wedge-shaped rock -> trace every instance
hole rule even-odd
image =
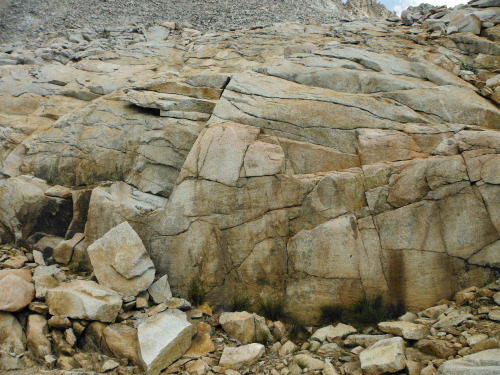
[[[165,313],[161,313],[147,320],[138,326],[139,356],[144,369],[148,375],[154,375],[158,374],[185,353],[190,346],[192,337],[197,332],[196,328],[183,317],[178,316]]]
[[[393,322],[382,322],[377,325],[381,331],[403,337],[404,339],[418,340],[422,339],[426,337],[430,334],[429,329],[425,325],[402,321]]]
[[[97,279],[99,283],[125,295],[130,296],[134,296],[148,288],[153,283],[155,272],[155,268],[140,238],[131,226],[126,221],[109,231],[101,238],[93,243],[87,250]]]
[[[396,372],[402,370],[406,367],[405,346],[404,340],[400,337],[397,337],[379,341],[360,353],[361,368],[363,369],[363,374],[368,375],[377,375],[389,372]]]
[[[0,310],[12,312],[19,311],[28,305],[33,299],[35,295],[35,288],[33,284],[25,280],[26,279],[13,273],[9,273],[0,279]]]
[[[172,294],[168,280],[168,276],[165,275],[151,285],[148,290],[149,294],[153,298],[154,302],[158,304],[166,302],[170,298],[172,297]]]
[[[490,349],[469,355],[462,358],[447,361],[440,366],[438,370],[438,375],[494,375],[500,373],[500,349]]]
[[[49,314],[64,317],[68,317],[76,319],[96,320],[103,322],[114,322],[119,311],[122,305],[122,299],[119,294],[111,289],[91,281],[76,280],[47,291],[46,302],[49,307]]]
[[[223,351],[219,364],[219,366],[223,367],[227,369],[238,370],[243,367],[247,367],[254,363],[264,354],[265,350],[264,345],[256,343],[245,345],[238,347],[226,347]]]

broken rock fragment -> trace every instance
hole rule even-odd
[[[146,290],[153,282],[155,274],[155,268],[140,238],[131,226],[127,222],[123,222],[109,231],[102,237],[89,246],[87,250],[97,279],[100,284],[108,287],[126,296],[135,296],[142,291]]]

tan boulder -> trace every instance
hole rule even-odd
[[[248,367],[261,358],[265,351],[264,345],[256,343],[245,345],[237,347],[227,347],[223,349],[222,355],[219,362],[219,366],[227,369],[238,370],[244,367]]]
[[[382,322],[378,324],[379,329],[384,332],[400,336],[408,340],[418,340],[422,339],[426,337],[430,334],[429,329],[425,325],[402,321],[396,322]]]
[[[388,372],[396,372],[404,369],[406,365],[405,349],[406,345],[403,339],[399,337],[391,338],[390,339],[380,340],[360,353],[361,368],[363,369],[363,373],[369,375],[376,375]]]
[[[116,358],[123,358],[127,359],[136,365],[140,365],[140,360],[138,354],[138,343],[137,330],[134,328],[124,324],[113,324],[104,328],[102,332],[104,341],[112,356]]]
[[[0,279],[0,311],[4,311],[15,312],[20,310],[27,306],[32,301],[35,296],[35,286],[30,282],[26,281],[26,279],[15,274],[7,274]]]
[[[103,322],[114,322],[122,305],[122,299],[118,293],[108,288],[91,281],[76,280],[59,286],[47,291],[46,302],[52,315],[77,319],[97,320]]]
[[[93,243],[87,250],[97,279],[99,283],[127,296],[135,296],[142,291],[146,290],[153,282],[155,273],[155,268],[140,238],[128,223],[124,222],[109,231],[101,238]]]
[[[26,333],[27,339],[27,345],[28,349],[34,356],[43,359],[47,355],[53,354],[52,353],[51,343],[47,337],[49,333],[47,321],[42,315],[29,315],[28,320]]]

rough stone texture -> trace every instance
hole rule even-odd
[[[229,336],[234,338],[238,340],[244,344],[248,344],[254,341],[255,337],[255,323],[254,314],[243,311],[244,312],[224,313],[220,315],[219,321],[222,326],[224,330]]]
[[[462,358],[447,361],[440,366],[438,370],[438,374],[443,375],[492,375],[497,374],[500,370],[500,349],[491,349],[466,356]]]
[[[172,297],[172,293],[170,289],[170,286],[168,282],[168,276],[164,275],[159,279],[152,284],[148,289],[149,295],[153,298],[154,302],[158,304],[166,302],[170,298]]]
[[[22,327],[17,319],[10,313],[0,312],[0,350],[13,353],[17,355],[23,353],[25,350],[25,336]]]
[[[96,320],[104,322],[114,322],[119,311],[122,305],[122,300],[118,293],[108,288],[91,281],[76,280],[59,286],[47,291],[46,302],[52,315],[81,319]]]
[[[417,324],[409,322],[399,321],[401,322],[382,322],[378,324],[379,329],[384,332],[400,336],[406,339],[413,340],[419,340],[424,338],[430,334],[429,329],[425,325],[421,324]]]
[[[142,291],[146,290],[153,282],[155,273],[155,268],[140,238],[127,221],[110,230],[105,235],[88,247],[87,251],[89,255],[96,277],[99,283],[127,296],[135,296]]]
[[[35,286],[30,282],[26,281],[26,279],[13,273],[11,273],[0,276],[0,311],[4,311],[15,312],[20,310],[27,306],[32,301],[35,296]]]
[[[405,343],[403,339],[398,337],[379,341],[363,351],[360,355],[361,368],[363,369],[363,373],[370,375],[376,375],[388,372],[396,372],[402,370],[406,367],[405,347]]]
[[[48,326],[47,321],[45,317],[41,315],[30,315],[28,319],[26,335],[26,341],[28,349],[33,355],[39,358],[43,358],[47,355],[52,354],[51,342],[47,339],[48,331]]]
[[[122,324],[113,324],[106,327],[102,332],[107,349],[109,349],[110,354],[116,358],[123,358],[127,359],[136,365],[140,365],[140,361],[138,353],[138,340],[137,331],[135,328]]]
[[[196,332],[196,328],[184,318],[166,313],[161,313],[148,319],[138,326],[138,334],[139,356],[144,369],[148,374],[156,375],[184,354],[191,344],[191,338]]]
[[[444,298],[449,299],[464,286],[483,284],[497,265],[500,225],[498,164],[500,111],[494,102],[499,97],[495,77],[499,68],[498,8],[469,5],[454,9],[432,8],[429,4],[406,11],[401,20],[330,20],[328,25],[279,24],[247,30],[220,30],[214,33],[199,32],[185,25],[104,28],[43,37],[22,44],[2,46],[0,61],[8,63],[0,74],[0,234],[2,242],[36,242],[47,227],[55,237],[70,239],[76,233],[85,233],[78,254],[114,227],[127,221],[140,237],[160,276],[167,274],[173,295],[185,297],[193,275],[197,275],[212,307],[225,308],[234,296],[246,295],[253,304],[260,298],[284,298],[290,313],[312,322],[320,305],[336,303],[347,305],[365,295],[404,300],[409,311],[418,311]],[[481,35],[460,31],[454,20],[466,27],[481,24]],[[350,1],[345,5],[367,14],[365,1]],[[71,198],[63,187],[50,188],[54,183],[73,190]],[[37,44],[37,50],[29,51],[29,43]],[[317,7],[331,1],[314,1]]]
[[[219,362],[219,366],[228,369],[238,370],[244,367],[249,366],[258,360],[264,354],[265,350],[264,345],[256,343],[245,345],[238,347],[226,347],[223,351],[221,358]]]
[[[333,326],[329,326],[318,329],[310,338],[323,342],[327,340],[331,342],[337,341],[349,335],[358,332],[355,328],[349,325],[346,325],[342,323],[338,323],[335,327]]]

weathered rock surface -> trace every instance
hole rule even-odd
[[[365,374],[374,375],[390,372],[396,372],[402,370],[406,367],[405,347],[405,343],[403,339],[399,337],[389,339],[381,340],[361,352],[360,357],[361,367]]]
[[[264,354],[265,348],[262,344],[253,343],[251,344],[245,345],[238,347],[229,347],[225,348],[220,359],[219,366],[229,369],[238,370],[243,367],[247,367],[255,362]]]
[[[446,361],[438,370],[438,374],[445,375],[463,375],[482,374],[486,375],[491,374],[497,374],[500,370],[500,349],[492,349],[469,355],[459,359]]]
[[[100,285],[94,282],[88,281],[77,280],[59,286],[47,291],[46,302],[52,315],[81,319],[96,320],[104,322],[114,322],[119,311],[122,305],[122,300],[118,293],[106,287]]]
[[[27,277],[22,277],[25,275],[17,276],[22,272],[14,272],[18,270],[11,271],[4,271],[0,275],[0,311],[6,311],[13,312],[21,310],[29,304],[33,299],[35,295],[35,287],[31,281],[31,275],[29,271],[28,272],[29,281],[26,280]]]
[[[153,282],[155,274],[155,268],[139,236],[127,222],[124,222],[109,231],[102,237],[89,246],[87,250],[97,279],[100,284],[108,287],[126,296],[135,296],[142,291],[146,290]]]
[[[471,284],[482,285],[497,267],[500,242],[499,159],[498,56],[498,9],[487,2],[475,2],[455,9],[436,8],[426,5],[407,10],[399,20],[331,20],[329,25],[280,24],[247,30],[225,30],[207,34],[182,24],[88,29],[32,41],[38,48],[31,51],[29,43],[1,45],[0,58],[0,241],[38,247],[48,265],[54,259],[75,269],[85,260],[85,250],[115,227],[127,221],[144,244],[141,254],[149,254],[159,276],[167,275],[172,294],[184,298],[195,274],[214,309],[225,308],[234,296],[247,296],[252,304],[265,297],[284,299],[290,312],[311,323],[320,306],[333,303],[350,304],[365,294],[392,300],[403,299],[411,312],[423,309]],[[468,320],[466,310],[457,315],[433,316],[435,329],[450,329]],[[17,268],[32,262],[22,253],[3,261],[4,267]],[[116,264],[105,274],[136,278],[139,274]],[[64,243],[62,252],[55,242],[73,239],[76,233],[84,233],[84,240]],[[141,287],[121,293],[134,294],[149,287],[151,268]],[[140,300],[125,302],[147,309],[148,300],[143,295]],[[37,281],[37,297],[42,300],[47,286]],[[98,281],[104,280],[98,268],[106,262],[94,262]],[[65,282],[52,275],[45,277],[46,283]],[[365,11],[360,2],[351,1],[349,6]],[[167,305],[173,307],[182,302],[176,299]]]
[[[138,326],[138,334],[139,356],[145,371],[149,374],[156,375],[166,368],[173,362],[182,356],[191,345],[191,338],[196,332],[196,328],[184,318],[174,315],[163,313],[150,318]]]

